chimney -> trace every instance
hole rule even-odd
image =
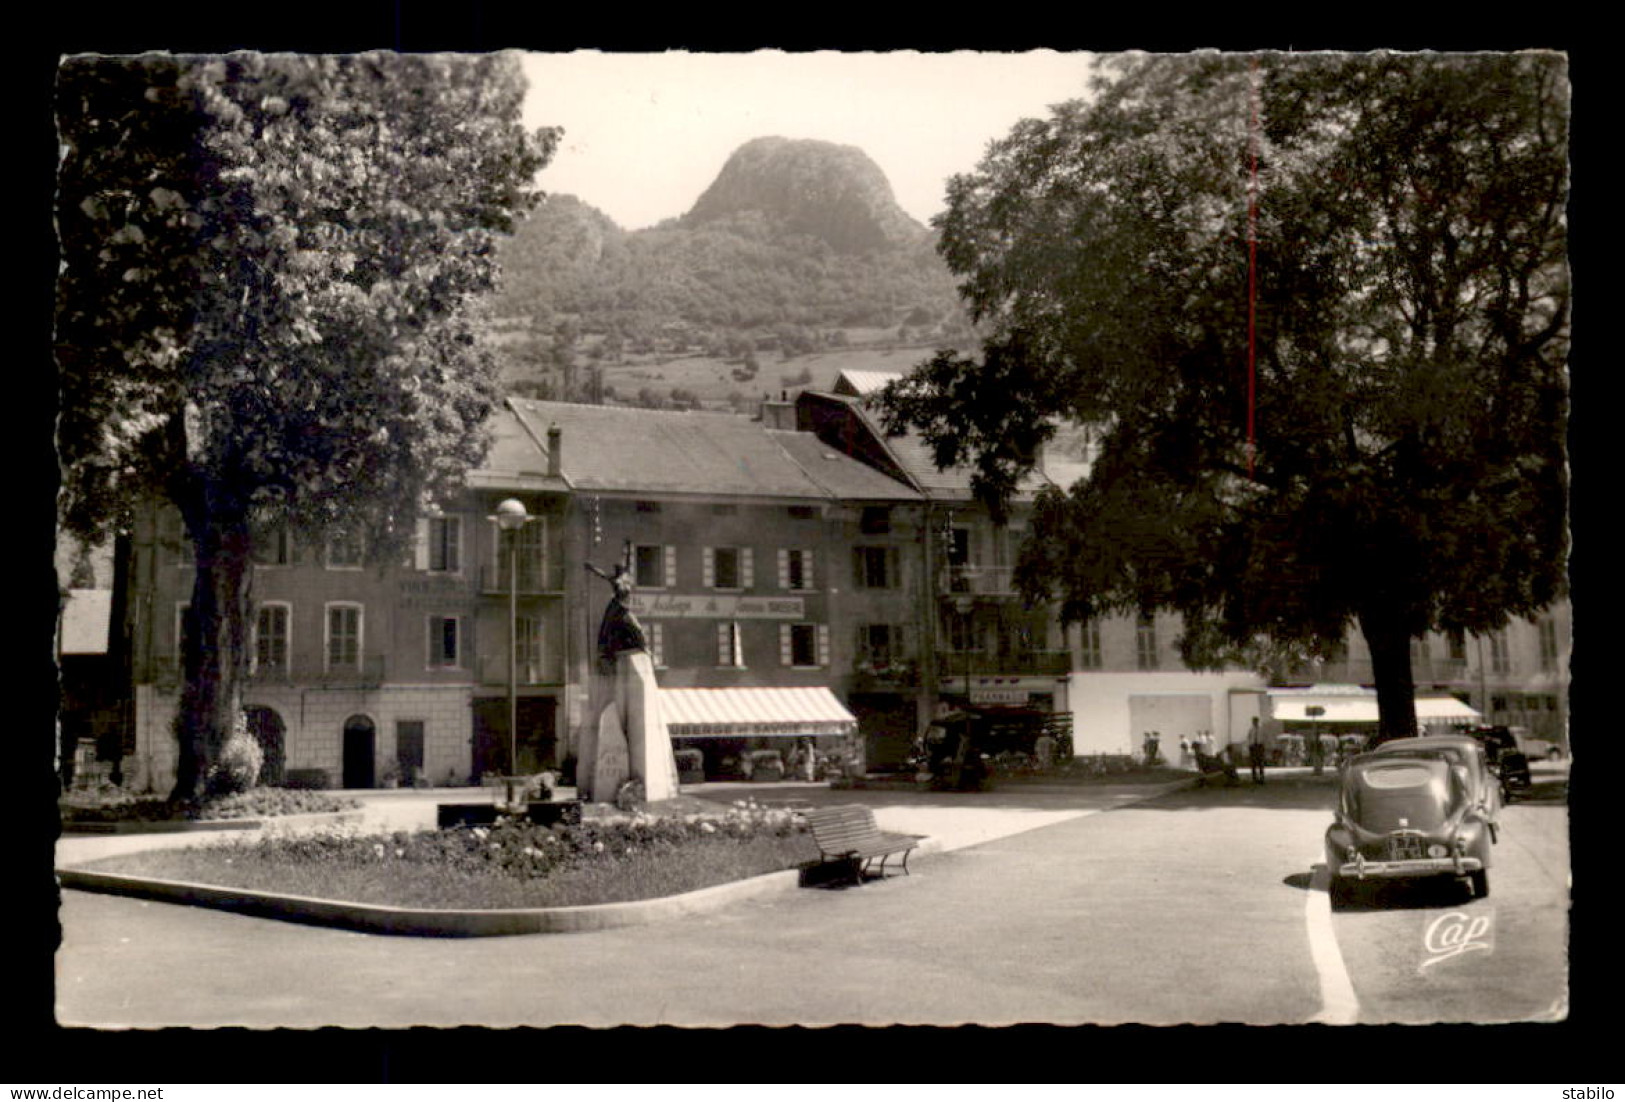
[[[555,424],[550,424],[547,433],[547,472],[550,477],[561,477],[561,446],[562,430]]]
[[[766,401],[761,404],[761,419],[767,429],[796,430],[796,408],[793,402],[781,401]]]

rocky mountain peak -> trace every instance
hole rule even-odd
[[[730,156],[716,179],[680,222],[690,228],[755,212],[784,232],[816,236],[840,252],[864,252],[917,244],[929,232],[898,206],[889,182],[877,164],[859,148],[822,141],[764,137],[747,142]]]

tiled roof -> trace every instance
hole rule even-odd
[[[893,382],[903,378],[903,373],[881,371],[848,369],[840,372],[835,383],[835,389],[837,393],[867,396],[878,392]]]
[[[833,394],[819,396],[845,403],[878,441],[883,443],[903,469],[929,497],[940,500],[969,500],[972,469],[962,466],[939,471],[931,447],[913,430],[897,435],[887,435],[878,417],[867,401],[856,396]],[[1030,496],[1050,482],[1043,474],[1035,471],[1029,474],[1020,484],[1018,496]]]
[[[799,464],[812,480],[825,488],[831,496],[843,500],[918,500],[921,496],[913,488],[827,446],[811,433],[780,430],[767,430],[769,435]]]
[[[714,494],[827,500],[847,489],[889,497],[908,496],[908,490],[879,475],[886,489],[855,461],[842,459],[848,469],[838,472],[818,465],[819,478],[809,474],[803,448],[792,439],[797,434],[766,429],[761,422],[733,414],[667,411],[514,399],[509,403],[538,439],[545,441],[551,425],[560,428],[560,471],[577,491]]]
[[[500,489],[504,488],[566,491],[567,485],[561,478],[547,476],[547,456],[542,443],[546,437],[534,438],[517,416],[506,407],[500,407],[492,420],[493,442],[485,460],[474,470],[469,473],[468,482],[475,487]]]

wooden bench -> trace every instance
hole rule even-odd
[[[916,847],[924,836],[880,831],[869,808],[857,805],[844,805],[807,810],[804,814],[824,862],[850,862],[854,870],[854,882],[859,883],[876,858],[880,859],[879,875],[884,878],[886,862],[892,855],[901,854],[903,871],[908,875],[907,862],[909,853]]]

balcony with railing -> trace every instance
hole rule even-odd
[[[896,655],[874,654],[861,654],[854,659],[852,670],[853,689],[860,692],[871,691],[894,690],[916,686],[919,682],[919,666],[913,659]]]
[[[547,655],[537,659],[520,658],[515,667],[515,681],[518,686],[561,685],[564,681],[563,663],[561,656]],[[479,655],[475,662],[475,676],[478,683],[484,686],[506,686],[509,682],[509,656],[505,654]]]
[[[949,566],[939,577],[939,590],[942,594],[990,597],[1012,597],[1016,595],[1013,583],[1014,568],[1009,566],[992,566],[968,563]]]
[[[555,595],[563,593],[565,585],[563,564],[550,562],[523,561],[518,564],[517,577],[518,594],[523,595]],[[479,579],[481,592],[486,595],[508,595],[512,584],[510,567],[505,561],[499,566],[486,565],[481,567]]]
[[[939,652],[938,673],[946,682],[957,676],[1063,676],[1071,672],[1071,653],[1066,650],[1048,650],[1027,649],[1002,652],[983,650],[945,650]]]
[[[318,663],[269,664],[257,663],[249,669],[248,677],[251,684],[266,685],[299,684],[334,688],[377,688],[388,679],[388,655],[381,653],[363,655],[357,663],[324,666]],[[171,656],[153,658],[149,666],[151,682],[163,690],[178,688],[181,678],[179,661]]]

